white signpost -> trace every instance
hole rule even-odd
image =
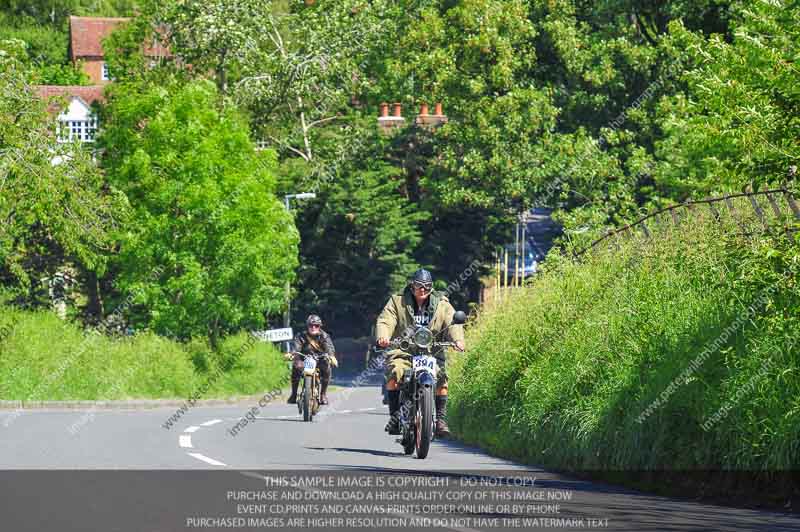
[[[275,329],[263,331],[254,331],[253,335],[263,341],[279,342],[293,340],[292,328],[281,328],[279,329]]]

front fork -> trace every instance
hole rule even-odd
[[[401,406],[399,414],[399,418],[404,437],[415,438],[415,426],[414,422],[418,405],[418,392],[422,386],[429,386],[435,389],[435,380],[432,374],[425,371],[420,371],[415,379],[411,369],[407,369],[403,376],[401,388]],[[434,420],[437,414],[434,410]]]

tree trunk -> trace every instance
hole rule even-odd
[[[219,319],[217,316],[214,321],[209,328],[209,342],[211,347],[213,351],[217,352],[219,345]]]
[[[86,285],[88,302],[87,305],[87,310],[93,321],[99,321],[103,319],[104,311],[102,297],[100,291],[99,280],[95,271],[88,271],[86,277]]]
[[[302,98],[298,95],[298,102],[300,113],[300,117],[303,136],[304,144],[305,149],[307,157],[307,161],[311,161],[313,157],[310,144],[310,140],[308,134],[309,129],[306,121],[305,114],[303,108],[303,102]]]
[[[225,95],[227,92],[227,71],[225,65],[225,60],[227,53],[227,49],[224,49],[220,55],[218,64],[216,69],[216,73],[217,83],[218,89],[221,95]]]

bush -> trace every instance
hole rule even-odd
[[[673,229],[664,225],[651,239],[635,238],[617,242],[618,249],[599,249],[577,264],[557,256],[530,286],[513,292],[506,303],[485,311],[468,333],[468,353],[451,368],[451,418],[454,432],[466,441],[482,445],[497,453],[565,471],[604,471],[724,469],[759,471],[796,469],[800,463],[800,350],[795,343],[800,335],[800,288],[796,282],[800,263],[800,238],[785,236],[782,231],[745,241],[730,226],[722,227],[702,217]]]
[[[207,382],[211,383],[204,398],[224,397],[253,394],[273,389],[282,383],[287,372],[278,352],[271,344],[257,343],[242,351],[233,365],[218,376],[220,360],[203,341],[196,340],[183,344],[146,332],[132,337],[112,338],[82,330],[75,325],[62,321],[50,312],[24,312],[0,305],[0,400],[114,400],[148,398],[185,398]],[[226,340],[222,345],[222,350],[234,350],[245,344],[246,336],[242,333]]]

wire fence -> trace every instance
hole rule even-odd
[[[800,222],[800,208],[793,192],[787,186],[779,188],[759,191],[754,191],[750,188],[744,192],[690,201],[673,205],[647,215],[632,223],[609,232],[573,254],[576,259],[616,237],[639,231],[648,239],[653,233],[653,225],[662,226],[666,223],[676,226],[684,221],[702,214],[700,209],[706,209],[717,223],[723,225],[733,222],[737,228],[737,232],[743,236],[751,236],[767,232],[778,226],[785,231],[796,231],[795,223]]]

